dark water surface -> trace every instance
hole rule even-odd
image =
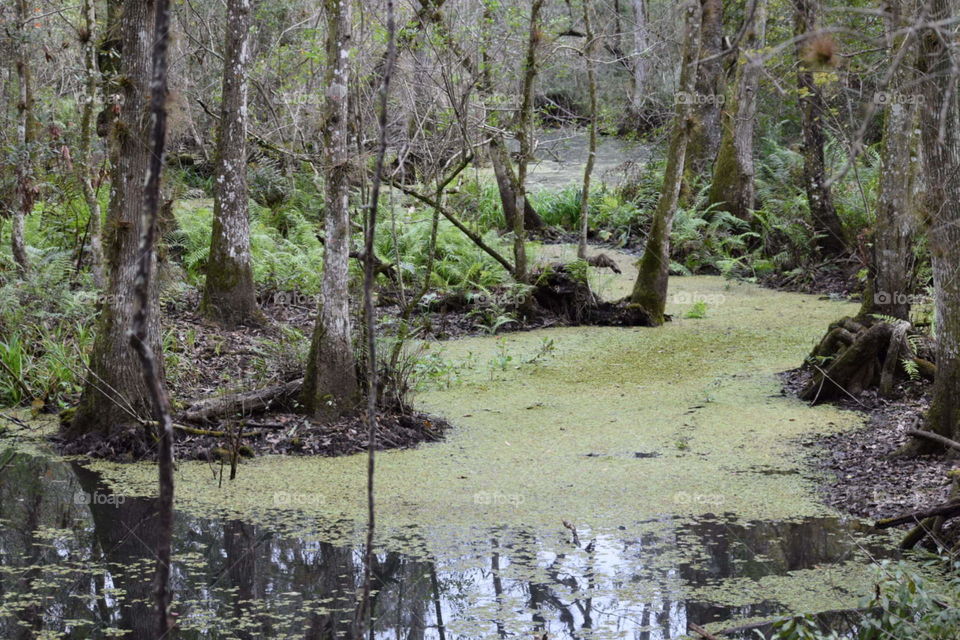
[[[736,523],[718,515],[685,525],[664,519],[662,531],[635,539],[581,535],[581,549],[566,537],[549,538],[525,530],[491,530],[485,544],[451,542],[449,551],[438,557],[416,551],[418,533],[386,543],[376,557],[375,638],[528,638],[546,631],[551,638],[680,638],[690,621],[702,624],[734,618],[769,617],[785,613],[775,594],[758,587],[761,578],[884,554],[884,546],[866,535],[862,524],[827,517],[796,522]],[[145,637],[152,626],[152,578],[157,527],[155,499],[114,496],[96,474],[79,465],[7,450],[0,458],[0,638],[64,637],[68,638]],[[199,518],[180,512],[176,521],[173,578],[179,638],[347,638],[362,573],[361,547],[277,534],[267,528],[239,520]],[[739,607],[714,604],[691,593],[734,578],[755,586]]]

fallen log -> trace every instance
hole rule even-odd
[[[277,403],[286,401],[294,397],[301,390],[303,378],[261,389],[213,397],[198,401],[188,407],[179,417],[180,422],[204,423],[219,418],[246,415],[264,410]]]
[[[911,429],[906,432],[909,436],[924,438],[938,443],[952,449],[960,450],[960,442],[955,441],[938,434],[928,431],[915,429]]]

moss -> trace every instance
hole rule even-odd
[[[416,399],[419,408],[444,416],[456,425],[444,443],[377,454],[378,538],[396,550],[450,558],[487,545],[493,529],[506,538],[513,532],[534,531],[545,546],[562,544],[561,518],[576,524],[582,535],[623,542],[653,535],[669,541],[685,525],[700,522],[710,513],[722,513],[739,520],[780,520],[832,515],[816,498],[813,483],[790,440],[799,436],[861,426],[858,414],[824,406],[812,407],[782,395],[776,373],[801,362],[828,323],[854,310],[853,305],[764,289],[715,277],[672,278],[667,311],[673,314],[689,305],[688,298],[711,296],[711,315],[695,322],[681,320],[655,329],[565,328],[461,339],[442,344],[443,356],[461,371],[458,386],[423,391]],[[333,541],[356,540],[365,519],[366,457],[361,455],[339,458],[289,458],[265,456],[249,461],[235,480],[220,487],[204,463],[184,462],[177,467],[178,508],[200,515],[238,515],[279,530]],[[691,558],[702,541],[681,545],[666,542],[644,558],[642,567],[631,564],[631,590],[658,589],[669,569]],[[837,595],[820,572],[801,573],[775,597],[793,610],[817,600],[830,609]],[[156,475],[153,465],[96,464],[112,484],[130,493],[153,494]],[[629,291],[637,270],[629,256],[615,255],[624,275],[612,279],[590,269],[604,296],[617,299]],[[492,364],[503,347],[516,364],[533,360],[547,337],[556,345],[549,357],[505,370]],[[842,565],[831,572],[866,590],[857,566]],[[278,494],[311,496],[286,509],[276,508]],[[746,587],[741,583],[715,585],[716,599]],[[544,254],[574,252],[572,247],[544,248]],[[638,457],[637,451],[661,454]]]

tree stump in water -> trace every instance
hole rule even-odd
[[[531,295],[532,305],[531,316],[548,315],[563,323],[574,325],[613,326],[653,326],[649,317],[639,306],[630,303],[628,299],[611,302],[601,300],[590,288],[585,271],[567,264],[554,263],[543,267],[533,275],[534,288]],[[607,258],[601,265],[619,271],[615,264]]]

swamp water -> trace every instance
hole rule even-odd
[[[375,638],[529,638],[547,631],[552,638],[680,638],[691,621],[715,629],[784,614],[846,608],[871,593],[874,560],[890,553],[890,539],[870,534],[865,523],[844,519],[816,501],[816,476],[802,464],[796,437],[859,426],[859,416],[827,407],[811,407],[782,395],[776,373],[798,364],[827,323],[853,309],[849,304],[783,293],[707,276],[671,280],[671,323],[660,329],[564,328],[458,340],[428,346],[432,383],[416,402],[455,424],[444,442],[378,454]],[[178,465],[174,573],[175,606],[181,638],[345,638],[360,580],[365,504],[365,456],[330,459],[258,458],[241,466],[236,481],[218,480],[219,468],[193,461]],[[0,441],[0,638],[142,636],[149,624],[153,562],[155,466],[70,463],[15,433]],[[630,257],[617,254],[624,276],[595,278],[597,288],[610,298],[625,294],[633,275]],[[706,319],[686,319],[681,315],[698,299],[707,302]],[[544,247],[542,257],[569,256],[569,247]],[[579,546],[563,521],[577,528]]]

